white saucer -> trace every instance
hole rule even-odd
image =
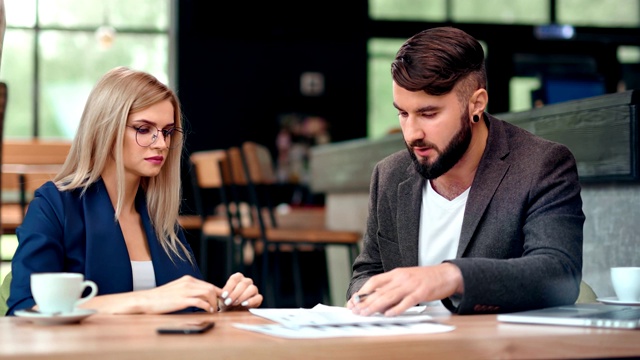
[[[44,314],[33,312],[26,310],[19,310],[15,311],[15,316],[22,317],[28,319],[34,323],[44,325],[51,325],[64,324],[77,323],[87,317],[96,313],[98,311],[91,309],[75,309],[72,313],[56,315],[52,315]]]
[[[605,297],[603,298],[597,298],[596,300],[605,304],[616,305],[617,305],[640,306],[640,302],[636,302],[622,301],[617,299],[617,297]]]

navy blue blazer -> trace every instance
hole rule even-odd
[[[120,226],[115,220],[115,212],[104,183],[101,179],[95,183],[82,196],[80,190],[68,191],[59,191],[53,182],[48,182],[37,190],[30,204],[22,225],[16,231],[19,243],[12,261],[12,278],[7,315],[13,315],[16,310],[34,307],[35,303],[30,290],[30,274],[36,272],[74,272],[83,273],[86,279],[93,280],[98,286],[98,295],[112,294],[133,291],[133,284],[131,262]],[[187,275],[202,279],[202,275],[196,264],[192,265],[187,259],[181,260],[175,255],[170,258],[165,252],[157,238],[149,217],[143,190],[139,190],[135,203],[136,209],[140,214],[149,245],[157,287]],[[186,240],[183,231],[179,229],[179,239],[193,256],[192,250]],[[196,311],[195,307],[184,311]]]

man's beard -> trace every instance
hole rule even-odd
[[[457,164],[467,150],[470,144],[472,136],[471,127],[468,121],[468,112],[462,115],[461,124],[461,129],[455,135],[443,151],[440,151],[435,144],[426,142],[419,140],[409,144],[405,143],[412,159],[417,172],[427,179],[435,179],[444,174]],[[412,149],[414,147],[429,147],[434,149],[439,155],[433,163],[429,164],[427,159],[419,160]]]

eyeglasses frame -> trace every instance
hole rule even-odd
[[[125,126],[135,130],[135,136],[136,144],[141,147],[149,147],[156,143],[157,139],[159,138],[158,133],[162,133],[165,144],[167,144],[167,136],[169,136],[169,144],[171,144],[171,137],[176,131],[180,133],[184,137],[184,130],[179,127],[173,127],[169,129],[160,129],[153,125],[149,124],[143,124],[139,126],[131,125],[127,125]],[[145,146],[140,144],[138,139],[139,131],[143,127],[156,128],[156,133],[152,135],[152,140],[150,144]],[[173,147],[170,145],[168,145],[167,148],[172,149],[178,146]]]

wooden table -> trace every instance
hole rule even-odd
[[[454,331],[436,334],[380,337],[365,337],[300,340],[285,339],[238,329],[232,326],[234,322],[255,324],[270,323],[245,311],[213,314],[165,315],[92,315],[79,324],[50,326],[32,324],[21,318],[11,317],[0,318],[0,359],[147,359],[162,360],[191,359],[363,359],[372,360],[445,358],[468,359],[513,359],[612,358],[640,356],[640,332],[633,330],[615,330],[572,327],[497,323],[496,315],[451,316],[447,314],[434,314],[439,321],[456,326]],[[198,335],[157,335],[155,329],[159,326],[194,318],[215,320],[216,327],[207,333]]]

